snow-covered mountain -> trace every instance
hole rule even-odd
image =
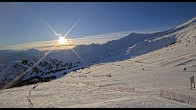
[[[132,33],[120,39],[110,41],[104,44],[100,44],[80,45],[75,47],[71,50],[54,51],[49,54],[43,59],[35,65],[38,60],[43,56],[45,56],[45,54],[36,49],[26,50],[28,51],[17,52],[9,50],[5,51],[0,51],[1,58],[3,67],[2,65],[0,69],[1,76],[0,84],[5,85],[24,72],[26,73],[19,82],[22,83],[30,82],[31,83],[53,79],[58,78],[72,71],[92,64],[101,63],[111,62],[129,59],[129,58],[148,53],[176,43],[188,43],[182,41],[188,41],[191,39],[195,38],[196,26],[195,21],[196,23],[196,17],[187,22],[166,31],[149,34]],[[32,70],[26,71],[27,70],[33,66]],[[5,65],[5,63],[10,61],[10,63]]]
[[[0,64],[8,64],[8,63],[23,59],[26,59],[39,58],[44,55],[44,53],[38,50],[34,49],[31,49],[22,51],[8,50],[0,50]]]
[[[186,23],[170,30],[156,34],[160,36],[152,37],[139,41],[126,47],[129,43],[120,45],[125,47],[121,48],[113,45],[102,48],[103,45],[93,44],[88,46],[84,45],[76,47],[80,50],[75,49],[77,53],[85,49],[85,51],[91,53],[86,48],[91,49],[92,45],[96,49],[106,49],[111,50],[104,55],[110,54],[111,55],[95,63],[104,62],[108,63],[95,64],[87,68],[75,70],[82,67],[82,62],[70,63],[64,61],[72,61],[69,59],[65,59],[61,58],[55,59],[55,54],[60,58],[63,54],[70,55],[74,55],[71,50],[67,52],[61,51],[51,53],[50,60],[48,57],[39,62],[34,70],[29,72],[36,76],[38,80],[48,80],[53,79],[56,74],[60,75],[64,71],[71,71],[70,73],[60,78],[48,82],[35,84],[26,86],[0,90],[0,108],[21,107],[34,107],[55,108],[59,107],[70,108],[70,107],[77,108],[85,107],[96,108],[105,108],[109,107],[116,108],[162,108],[196,108],[196,95],[194,86],[191,90],[190,77],[195,76],[196,60],[196,37],[195,22],[190,23]],[[18,71],[25,67],[30,67],[31,63],[35,63],[39,59],[26,59],[13,63],[13,65],[9,65],[11,69],[8,71]],[[111,41],[107,44],[118,44],[120,40]],[[84,57],[86,64],[88,58]],[[35,76],[32,76],[32,81],[37,79],[33,78]],[[48,74],[52,77],[46,78]],[[162,48],[160,47],[170,44],[167,46]],[[127,60],[119,61],[123,58]],[[126,59],[126,57],[131,57],[133,58]],[[81,60],[79,58],[73,61]],[[94,59],[89,58],[89,61]],[[47,74],[43,73],[41,72],[47,72]],[[42,76],[38,77],[40,73]],[[93,52],[96,50],[90,50]],[[117,62],[111,62],[112,60]],[[51,69],[51,75],[49,72]],[[26,78],[31,76],[25,76]],[[45,79],[41,78],[45,76]]]

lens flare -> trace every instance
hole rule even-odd
[[[59,37],[58,42],[58,43],[62,45],[68,42],[68,40],[67,39],[63,37]]]

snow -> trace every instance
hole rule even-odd
[[[38,50],[34,49],[30,49],[28,50],[19,51],[13,50],[0,50],[0,64],[10,64],[8,63],[13,62],[19,60],[26,59],[39,58],[44,55],[44,53]]]
[[[163,90],[179,94],[187,95],[196,98],[196,89],[190,90],[190,77],[195,76],[196,68],[195,70],[196,60],[196,32],[195,23],[188,21],[189,25],[171,33],[167,31],[161,34],[161,36],[150,36],[159,34],[150,34],[146,37],[140,34],[129,34],[133,37],[125,37],[121,39],[109,42],[101,45],[97,44],[93,44],[89,46],[85,45],[81,45],[73,49],[88,62],[94,61],[98,61],[98,62],[88,67],[74,71],[70,71],[70,73],[64,76],[49,82],[41,83],[20,87],[5,89],[0,91],[0,107],[47,107],[69,107],[74,108],[87,107],[96,108],[100,107],[129,108],[144,108],[187,108],[195,108],[196,106],[195,102],[188,103],[184,103],[166,98],[160,96],[159,91]],[[46,58],[56,58],[61,61],[61,60],[68,61],[73,54],[72,51],[59,51],[51,54]],[[60,57],[66,54],[70,57]],[[187,71],[183,71],[184,67],[187,67]],[[92,55],[97,57],[93,59]],[[81,60],[78,59],[74,61]],[[56,74],[61,74],[60,72]]]

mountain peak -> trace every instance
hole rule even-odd
[[[196,22],[196,17],[193,18],[188,21],[184,23],[189,24]]]
[[[196,20],[196,17],[195,17],[190,20]]]
[[[195,17],[191,19],[186,22],[179,25],[174,28],[174,29],[186,27],[190,25],[191,25],[191,24],[196,22],[196,17]]]

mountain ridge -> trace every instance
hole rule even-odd
[[[173,44],[180,41],[180,39],[189,37],[189,36],[194,33],[195,25],[195,18],[194,18],[186,22],[171,29],[165,31],[148,34],[131,33],[125,37],[115,40],[109,41],[103,44],[78,45],[72,49],[68,50],[54,51],[49,54],[40,62],[36,65],[34,69],[28,72],[27,73],[22,81],[26,80],[31,79],[31,81],[43,79],[45,77],[51,77],[53,72],[53,76],[58,76],[58,78],[63,76],[71,71],[88,66],[93,64],[102,63],[112,62],[124,60],[140,55],[148,53],[162,48]],[[6,85],[10,81],[22,73],[19,72],[17,73],[15,69],[19,71],[24,71],[32,66],[40,58],[45,55],[41,51],[34,49],[23,51],[16,54],[19,58],[18,57],[14,58],[12,64],[6,67],[5,66],[0,69],[1,77],[0,83],[5,83],[1,85]],[[186,35],[189,31],[190,35]],[[42,62],[45,66],[42,67]],[[12,71],[9,70],[14,70],[14,74]],[[6,82],[7,79],[11,79]],[[52,68],[50,72],[50,68]],[[8,51],[11,52],[13,51]]]

